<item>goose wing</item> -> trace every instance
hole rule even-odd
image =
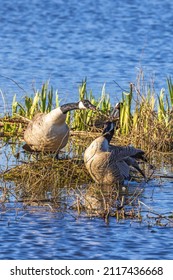
[[[125,161],[121,160],[122,161],[117,161],[116,164],[117,170],[113,171],[116,172],[118,174],[120,174],[123,179],[129,179],[130,175],[130,168],[129,166]]]
[[[144,173],[140,168],[138,162],[135,160],[139,158],[144,160],[144,153],[142,150],[138,149],[135,148],[131,146],[124,147],[114,146],[109,147],[112,149],[111,154],[112,161],[115,160],[119,169],[119,170],[126,180],[130,175],[130,166],[134,167],[137,171],[141,173],[141,174],[145,179],[145,175]]]
[[[107,152],[107,168],[105,170],[106,172],[110,172],[116,181],[123,182],[125,178],[126,179],[129,179],[130,175],[130,168],[127,162],[122,159],[123,160],[117,160],[113,152]]]
[[[40,134],[40,130],[41,132],[43,131],[42,126],[43,126],[44,118],[45,114],[43,113],[39,113],[35,115],[33,119],[29,122],[27,127],[24,133],[24,139],[28,145],[32,144],[33,140],[31,139],[35,138],[34,139]]]
[[[135,158],[129,157],[125,158],[124,160],[128,166],[132,166],[133,167],[140,173],[141,173],[141,174],[145,179],[146,177],[144,173],[139,166],[139,165]]]
[[[85,164],[90,174],[95,181],[99,183],[104,183],[111,184],[117,182],[123,182],[126,177],[128,176],[129,172],[129,168],[127,164],[122,162],[121,163],[117,163],[117,162],[110,152],[104,152],[97,154]],[[122,168],[123,172],[121,170]]]
[[[114,156],[117,160],[121,160],[127,157],[132,157],[137,159],[141,159],[145,161],[146,161],[145,157],[144,156],[145,152],[140,149],[137,149],[132,146],[128,146],[124,147],[119,146],[109,145],[109,150]]]
[[[43,113],[40,113],[36,114],[30,122],[29,122],[26,130],[28,134],[30,131],[30,134],[33,130],[34,128],[35,130],[35,126],[37,127],[41,127],[43,123],[45,114]]]

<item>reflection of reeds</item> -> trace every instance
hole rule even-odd
[[[138,183],[132,181],[123,186],[111,186],[94,184],[85,168],[82,158],[82,152],[87,144],[81,139],[82,145],[78,151],[77,146],[79,135],[73,141],[74,151],[71,150],[71,144],[67,146],[68,158],[56,160],[49,155],[48,156],[40,154],[37,162],[32,156],[30,161],[25,154],[25,162],[13,168],[9,168],[0,174],[0,208],[7,212],[9,207],[20,204],[20,209],[24,209],[24,211],[43,211],[43,209],[64,214],[68,213],[76,218],[80,215],[92,217],[100,217],[104,218],[105,222],[109,222],[110,216],[119,221],[123,219],[131,219],[143,222],[142,211],[143,193],[146,188],[144,182],[140,183],[140,178],[134,178],[139,179]],[[157,214],[165,225],[164,220],[168,221],[167,217]],[[171,217],[170,224],[173,222]]]
[[[42,160],[22,164],[5,172],[2,177],[4,181],[15,182],[15,187],[13,191],[13,196],[16,202],[20,202],[25,204],[25,206],[49,206],[50,211],[66,212],[77,211],[78,215],[85,212],[87,216],[94,216],[103,217],[107,223],[110,217],[115,217],[118,219],[116,220],[136,217],[136,212],[134,208],[136,204],[135,201],[138,197],[137,193],[130,193],[131,200],[124,197],[129,195],[127,190],[124,186],[114,185],[115,186],[98,185],[90,182],[92,181],[85,168],[83,162],[79,159],[73,159],[55,160],[43,156]],[[10,196],[11,192],[10,188],[4,188],[4,196],[3,204],[7,202],[7,195]],[[128,204],[128,210],[125,209]]]

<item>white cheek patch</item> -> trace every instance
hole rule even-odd
[[[79,109],[87,109],[84,105],[82,101],[80,101],[79,104]]]

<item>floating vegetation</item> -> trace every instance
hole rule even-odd
[[[43,208],[47,211],[56,212],[64,214],[68,213],[76,219],[80,216],[95,217],[102,217],[107,224],[111,218],[115,218],[117,222],[128,219],[138,222],[146,222],[150,225],[167,226],[173,226],[173,221],[172,212],[167,212],[167,214],[163,214],[146,205],[146,193],[145,189],[149,185],[142,181],[136,182],[132,180],[121,186],[111,186],[94,184],[87,172],[81,159],[71,159],[55,160],[45,156],[40,160],[27,162],[1,173],[0,181],[5,183],[0,185],[0,191],[1,195],[0,204],[3,211],[8,211],[10,205],[16,205],[19,211],[29,211],[33,208],[33,211],[42,211]],[[154,199],[154,189],[151,190],[152,196],[148,200]],[[15,186],[10,183],[14,182]]]
[[[42,195],[47,191],[53,191],[53,193],[60,188],[72,186],[76,186],[90,181],[89,176],[84,167],[83,162],[79,159],[71,159],[55,160],[45,156],[40,160],[31,162],[27,162],[13,168],[3,173],[3,179],[7,181],[14,181],[19,188],[20,191],[23,190],[22,196],[28,197],[27,196],[36,198],[37,194],[38,193]]]

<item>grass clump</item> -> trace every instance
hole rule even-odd
[[[137,89],[135,85],[130,84],[130,89],[129,93],[125,92],[122,93],[122,102],[120,108],[120,124],[119,131],[117,131],[117,137],[122,140],[122,144],[130,143],[134,145],[143,149],[149,153],[155,150],[160,151],[168,151],[166,150],[172,151],[173,147],[173,120],[172,93],[169,89],[169,95],[165,95],[165,91],[162,89],[159,95],[156,95],[154,91],[153,92],[149,86],[144,95],[144,87],[142,93],[139,86]],[[171,81],[168,78],[169,88],[170,88]]]
[[[84,163],[79,159],[73,160],[75,159],[54,160],[53,158],[51,161],[50,157],[43,157],[44,161],[35,161],[22,164],[11,169],[1,174],[1,178],[2,178],[6,181],[11,181],[15,182],[16,186],[15,190],[18,198],[25,200],[31,200],[29,201],[37,200],[39,201],[40,197],[46,197],[46,194],[51,193],[51,196],[55,198],[57,193],[59,193],[59,189],[66,187],[72,188],[84,183],[90,181],[90,177],[84,167]]]
[[[173,86],[171,78],[167,79],[168,90],[161,89],[159,94],[156,93],[153,87],[146,85],[142,74],[140,75],[137,85],[130,84],[129,92],[122,92],[120,111],[119,128],[116,132],[116,135],[119,141],[123,144],[132,144],[143,149],[149,153],[154,150],[160,151],[172,151],[173,147]],[[54,92],[52,87],[49,88],[49,83],[44,83],[40,91],[36,91],[34,97],[25,96],[24,100],[25,100],[24,104],[18,103],[15,95],[14,97],[12,107],[12,123],[9,118],[7,119],[2,119],[3,131],[13,134],[22,132],[25,128],[28,120],[32,119],[37,112],[49,113],[48,112],[59,105],[60,102],[57,90]],[[114,107],[111,103],[109,94],[106,93],[105,84],[100,95],[97,99],[94,96],[92,91],[87,92],[87,83],[85,79],[79,87],[79,100],[86,99],[90,100],[99,109],[98,111],[78,110],[68,112],[66,121],[72,131],[100,131],[99,129],[103,127],[104,121],[111,118],[111,113]],[[17,117],[15,124],[15,117]]]

